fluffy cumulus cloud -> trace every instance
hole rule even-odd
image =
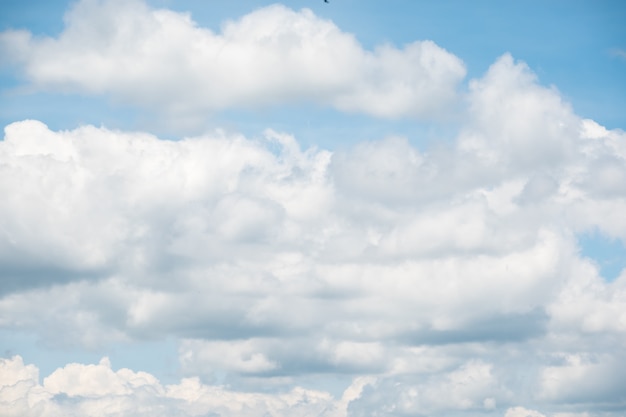
[[[0,146],[2,195],[8,196],[1,206],[2,327],[34,331],[48,344],[98,346],[111,342],[174,336],[180,338],[181,372],[212,380],[225,374],[235,391],[185,380],[179,385],[164,388],[150,375],[123,370],[114,373],[106,361],[96,365],[69,365],[47,377],[40,387],[34,368],[8,361],[17,376],[6,384],[5,397],[27,399],[18,403],[40,416],[60,410],[106,409],[111,398],[125,398],[116,408],[140,404],[222,415],[244,415],[232,404],[250,404],[250,416],[265,410],[332,410],[340,415],[406,415],[448,413],[488,413],[497,408],[515,416],[527,404],[568,412],[605,407],[623,408],[626,319],[626,273],[608,283],[592,261],[581,256],[575,235],[591,229],[619,239],[626,239],[625,205],[620,176],[626,165],[626,136],[576,116],[555,90],[541,87],[525,65],[505,55],[469,91],[468,120],[453,144],[420,150],[401,137],[359,144],[335,153],[316,148],[302,149],[293,137],[270,130],[257,139],[219,132],[169,142],[144,133],[115,131],[89,126],[54,132],[38,121],[28,120],[8,125]],[[367,379],[349,403],[320,392],[284,391],[312,375],[322,379],[337,375]],[[237,393],[237,386],[254,391],[266,384],[288,394],[260,396]]]
[[[0,328],[36,334],[44,346],[103,349],[113,343],[176,338],[182,380],[168,385],[142,370],[117,369],[105,358],[98,364],[71,363],[40,379],[38,369],[17,356],[0,361],[0,406],[5,415],[26,416],[347,416],[492,415],[545,417],[621,415],[626,408],[626,270],[613,281],[602,276],[598,264],[582,255],[577,237],[590,231],[626,243],[626,134],[577,116],[556,89],[543,87],[526,65],[505,54],[480,78],[469,83],[457,137],[428,148],[417,148],[411,138],[387,137],[335,151],[303,147],[289,134],[268,130],[254,138],[219,130],[174,141],[143,133],[88,126],[56,131],[33,119],[7,125],[0,150]],[[224,26],[220,35],[195,26],[188,16],[146,7],[142,2],[80,2],[67,17],[67,27],[58,38],[33,39],[27,32],[4,32],[2,42],[36,87],[116,95],[137,104],[155,103],[160,110],[182,112],[292,100],[312,100],[344,110],[361,111],[381,116],[423,114],[425,103],[443,103],[451,99],[464,67],[458,59],[429,42],[364,51],[352,37],[307,11],[295,12],[280,6],[262,9]],[[315,56],[315,71],[306,68]]]
[[[248,417],[259,416],[305,416],[314,415],[331,417],[344,415],[347,401],[360,387],[358,383],[348,391],[346,399],[334,400],[328,393],[298,388],[279,395],[234,392],[219,386],[210,386],[203,384],[196,378],[185,378],[177,384],[164,385],[151,375],[144,372],[134,372],[128,369],[113,370],[107,358],[103,358],[100,363],[91,365],[71,364],[57,370],[40,382],[37,370],[33,365],[24,365],[21,357],[17,356],[10,359],[0,359],[0,405],[3,415],[8,417],[55,416],[152,416],[163,417],[178,416],[182,417],[234,415]]]
[[[226,23],[219,33],[198,26],[189,15],[162,9],[151,9],[140,0],[120,1],[85,0],[79,3],[67,14],[65,30],[56,38],[38,38],[26,31],[10,31],[0,34],[0,51],[14,63],[23,67],[24,75],[36,88],[91,94],[106,94],[117,100],[148,107],[177,119],[199,117],[206,111],[236,107],[257,107],[289,102],[310,102],[332,106],[343,111],[360,112],[385,118],[437,116],[455,97],[457,86],[466,73],[461,60],[430,41],[417,41],[399,49],[390,45],[382,45],[372,50],[365,50],[351,34],[343,32],[331,22],[320,18],[307,9],[295,11],[280,5],[275,5],[255,11],[237,20]]]

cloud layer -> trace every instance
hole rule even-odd
[[[626,325],[626,274],[608,283],[599,274],[597,265],[579,254],[576,234],[591,230],[626,240],[624,181],[626,170],[626,136],[577,117],[555,90],[541,87],[526,66],[504,55],[469,90],[467,120],[454,143],[421,150],[402,137],[358,144],[336,153],[314,148],[303,150],[292,136],[271,131],[256,139],[219,132],[172,142],[143,133],[114,131],[90,126],[55,133],[39,121],[21,121],[8,126],[0,146],[0,190],[7,198],[1,206],[3,297],[0,302],[1,326],[35,332],[48,344],[98,347],[116,341],[179,337],[181,372],[209,379],[225,374],[233,389],[257,390],[268,383],[280,391],[309,377],[369,377],[362,396],[357,396],[337,415],[399,415],[501,410],[521,405],[568,411],[624,406],[623,385]],[[83,407],[83,401],[60,402],[57,392],[67,396],[136,395],[136,378],[158,384],[149,376],[123,372],[124,384],[110,381],[101,393],[98,386],[65,387],[66,373],[88,374],[101,368],[70,364],[38,385],[25,384],[56,407]],[[311,398],[341,410],[332,397],[300,391],[286,395]],[[169,402],[168,389],[160,387],[152,395]],[[297,403],[279,396],[261,400]],[[230,409],[220,415],[243,415]]]
[[[27,31],[10,31],[0,34],[0,51],[23,70],[25,78],[37,89],[89,94],[106,94],[117,100],[149,108],[174,119],[195,119],[210,111],[238,107],[257,107],[277,104],[310,102],[352,112],[360,112],[384,118],[438,116],[455,98],[457,85],[466,74],[462,61],[430,41],[417,41],[399,49],[390,45],[382,45],[371,51],[363,48],[351,34],[343,32],[331,22],[317,17],[308,8],[297,12],[278,4],[257,10],[236,21],[227,22],[219,33],[197,26],[189,15],[162,9],[151,9],[141,1],[111,1],[87,0],[78,3],[67,15],[65,30],[57,38],[37,38]]]
[[[454,138],[421,149],[414,145],[422,138],[386,137],[334,151],[302,147],[294,136],[268,129],[256,138],[220,130],[171,142],[149,134],[91,126],[55,131],[36,119],[8,124],[0,149],[0,328],[35,334],[45,347],[103,349],[117,343],[177,339],[181,381],[169,386],[141,370],[113,369],[106,357],[98,364],[70,363],[40,381],[37,368],[16,356],[0,361],[0,407],[10,415],[351,416],[464,415],[547,416],[622,415],[626,403],[626,273],[611,281],[602,276],[598,264],[581,254],[578,238],[588,232],[626,243],[626,134],[577,116],[555,88],[543,87],[529,68],[506,53],[458,97],[457,85],[466,74],[461,60],[429,41],[365,51],[352,36],[309,12],[272,5],[224,25],[219,35],[196,25],[188,15],[151,9],[141,2],[80,1],[67,16],[65,30],[56,38],[36,38],[24,30],[0,33],[0,46],[35,88],[109,96],[175,118],[195,118],[209,110],[305,102],[382,117],[434,117],[453,110],[460,127]]]
[[[306,416],[313,415],[330,417],[345,415],[346,404],[354,390],[359,388],[358,384],[351,390],[347,390],[345,399],[335,400],[327,393],[299,388],[280,395],[237,392],[230,391],[224,387],[203,385],[197,378],[182,379],[179,384],[163,385],[153,376],[144,372],[134,372],[128,369],[113,370],[107,358],[103,358],[100,363],[91,365],[69,364],[63,368],[59,368],[40,383],[37,368],[32,365],[24,365],[20,356],[9,359],[0,359],[0,406],[5,417],[55,416],[81,416],[86,415],[95,417],[114,416],[186,417],[197,416],[242,416],[247,417],[272,415],[277,416]]]

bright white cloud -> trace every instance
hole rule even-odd
[[[508,53],[496,61],[482,79],[470,81],[470,120],[460,140],[459,146],[482,159],[483,163],[511,169],[533,170],[549,169],[555,165],[564,169],[564,163],[575,156],[580,128],[580,122],[554,88],[548,89],[537,84],[535,76],[524,63],[516,63]]]
[[[220,130],[172,142],[147,134],[87,126],[55,132],[39,121],[27,120],[7,125],[0,151],[0,261],[0,327],[35,333],[45,344],[96,348],[119,342],[177,337],[183,381],[165,386],[147,372],[113,369],[106,359],[96,365],[67,364],[39,382],[36,368],[17,358],[2,360],[0,402],[13,415],[283,415],[369,416],[502,414],[535,417],[623,408],[626,319],[626,271],[610,284],[600,276],[599,268],[579,253],[577,234],[592,230],[626,242],[626,134],[578,117],[555,89],[542,87],[528,67],[505,54],[481,78],[470,81],[457,137],[448,143],[418,150],[408,138],[387,137],[334,152],[316,148],[302,149],[293,136],[270,130],[253,139]],[[174,115],[246,104],[262,105],[305,100],[381,116],[425,115],[427,103],[439,108],[451,99],[464,70],[458,59],[429,42],[364,51],[352,37],[307,11],[296,12],[277,5],[260,10],[225,25],[220,35],[196,26],[187,15],[150,9],[141,2],[83,1],[68,16],[66,30],[56,39],[35,39],[25,32],[4,32],[2,41],[36,87],[110,95]],[[341,396],[298,387],[340,376],[353,381]],[[232,386],[206,384],[224,379]]]
[[[3,416],[33,416],[58,417],[72,415],[86,415],[95,417],[116,416],[120,417],[143,416],[243,416],[250,417],[271,415],[276,416],[304,416],[313,415],[329,417],[344,417],[346,401],[358,394],[361,382],[355,380],[355,386],[347,391],[346,400],[336,400],[326,393],[297,387],[288,392],[278,395],[238,392],[223,386],[210,386],[202,384],[197,378],[182,379],[179,384],[163,385],[152,375],[127,369],[113,370],[107,358],[103,358],[99,364],[83,365],[74,363],[58,369],[44,379],[43,384],[38,381],[37,370],[33,365],[24,365],[21,357],[17,356],[10,359],[0,359],[0,405]]]
[[[541,413],[534,410],[524,409],[526,408],[520,407],[514,407],[509,409],[508,409],[505,415],[505,417],[545,417],[545,415]]]
[[[26,78],[38,89],[109,95],[115,99],[150,108],[178,119],[198,119],[207,111],[238,107],[253,107],[296,102],[311,102],[332,106],[342,111],[359,112],[385,118],[408,117],[428,117],[440,115],[455,100],[457,85],[466,74],[462,61],[430,41],[414,42],[399,49],[390,45],[382,45],[371,51],[364,49],[351,34],[343,32],[331,22],[320,18],[307,9],[295,11],[280,5],[274,5],[253,12],[235,21],[226,22],[219,34],[198,26],[189,15],[162,9],[151,9],[141,1],[109,1],[83,0],[67,14],[65,30],[56,38],[37,38],[27,31],[8,31],[0,34],[0,50],[23,68]]]
[[[395,379],[383,380],[370,386],[364,392],[362,396],[350,405],[353,415],[362,416],[379,414],[383,415],[431,415],[443,412],[465,411],[470,410],[488,412],[496,407],[497,403],[496,397],[505,397],[506,393],[498,385],[497,379],[493,374],[491,365],[478,361],[469,361],[458,368],[446,373],[435,376],[426,377],[420,382],[413,380],[399,380]]]

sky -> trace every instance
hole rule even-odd
[[[626,413],[626,94],[626,7],[619,1],[392,1],[348,0],[312,1],[85,0],[19,1],[0,1],[0,213],[0,414],[8,416],[297,416],[350,417],[385,416],[618,417]]]

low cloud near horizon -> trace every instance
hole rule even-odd
[[[460,123],[455,139],[421,148],[407,137],[385,137],[337,149],[303,148],[295,136],[269,128],[256,138],[219,129],[172,142],[148,133],[87,126],[55,131],[39,120],[21,120],[6,126],[0,149],[0,215],[0,327],[36,335],[43,345],[67,348],[101,349],[112,344],[176,338],[182,380],[170,385],[139,369],[118,369],[105,357],[97,364],[71,363],[40,379],[38,368],[18,355],[0,360],[0,408],[10,416],[111,415],[136,416],[313,416],[504,415],[508,417],[618,416],[626,407],[626,270],[614,279],[603,278],[599,264],[581,254],[579,238],[589,232],[626,243],[626,134],[577,115],[555,88],[542,86],[527,65],[506,54],[498,58],[481,78],[469,80],[466,91],[458,91],[466,70],[461,60],[430,41],[366,52],[352,37],[308,11],[296,12],[278,5],[262,9],[226,25],[219,36],[197,26],[186,16],[133,3],[116,31],[106,32],[86,23],[96,15],[105,21],[120,2],[81,1],[69,16],[67,29],[56,39],[36,39],[22,31],[4,32],[0,37],[35,88],[115,96],[171,116],[252,103],[260,105],[313,100],[341,111],[358,111],[377,117],[435,117],[429,104],[458,112]],[[166,67],[183,85],[171,85],[154,97],[143,93],[173,75],[133,66],[135,72],[116,72],[141,46],[146,67],[155,67],[177,50],[180,66]],[[275,77],[256,73],[248,79],[237,71],[251,65],[229,54],[247,57],[256,49],[285,65]],[[227,71],[228,83],[218,77],[197,91],[205,57],[220,50],[225,63],[210,71]],[[346,378],[340,394],[304,387],[313,377],[318,381]],[[59,55],[86,68],[101,67],[89,77],[70,66],[52,66]],[[328,36],[345,48],[337,52],[346,62],[325,55]],[[315,74],[299,71],[321,55],[323,71]],[[160,35],[173,44],[151,49]],[[174,108],[193,92],[187,109]],[[96,41],[109,46],[88,55]],[[219,83],[224,94],[209,94]],[[125,28],[134,42],[125,44]]]

